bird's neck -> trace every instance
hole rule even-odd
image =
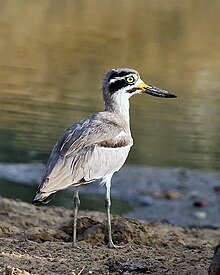
[[[105,99],[105,111],[111,112],[121,120],[123,124],[125,124],[128,129],[130,129],[130,121],[129,110],[130,106],[129,102],[129,98],[122,95],[123,96],[119,96],[115,97],[113,96],[109,99]]]

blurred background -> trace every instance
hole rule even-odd
[[[135,145],[132,149],[128,162],[153,166],[178,166],[196,168],[219,169],[220,147],[220,21],[219,13],[220,2],[207,0],[195,1],[156,0],[148,1],[118,1],[114,0],[106,1],[93,0],[71,1],[66,0],[18,1],[9,0],[0,2],[0,107],[1,111],[0,130],[0,162],[22,162],[45,161],[53,145],[65,129],[73,123],[89,115],[102,109],[101,81],[107,69],[118,67],[130,67],[138,70],[146,82],[178,94],[178,100],[164,100],[146,96],[134,96],[131,101],[131,117],[132,129]]]
[[[42,162],[46,161],[54,144],[67,127],[92,113],[102,110],[103,105],[100,87],[104,75],[109,68],[128,67],[138,70],[145,82],[176,93],[178,98],[174,100],[159,99],[145,95],[132,97],[131,102],[131,127],[135,143],[126,163],[160,167],[180,167],[210,170],[220,170],[220,19],[219,15],[220,4],[219,0],[187,0],[183,1],[169,0],[138,0],[110,0],[106,1],[94,0],[73,1],[69,0],[41,0],[25,1],[1,0],[0,5],[0,153],[0,162],[19,163]]]

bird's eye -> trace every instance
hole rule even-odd
[[[126,79],[125,79],[127,83],[129,83],[130,84],[135,82],[135,80],[133,76],[128,76],[130,77],[126,77]]]

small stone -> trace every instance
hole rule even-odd
[[[169,191],[165,193],[164,192],[164,197],[167,199],[176,199],[181,197],[182,195],[180,192],[176,191]]]
[[[205,199],[201,199],[199,200],[194,202],[193,205],[195,207],[203,207],[207,205],[208,203],[209,202]]]
[[[194,212],[194,216],[198,218],[199,219],[205,219],[207,217],[207,213],[203,211],[196,211],[198,212]]]
[[[220,193],[220,185],[214,187],[214,191],[217,193]]]

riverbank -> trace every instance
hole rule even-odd
[[[114,175],[112,185],[111,192],[112,198],[125,201],[132,207],[124,212],[124,216],[142,220],[155,221],[165,221],[174,225],[191,227],[195,226],[215,228],[220,228],[220,206],[219,202],[220,196],[220,173],[214,172],[209,172],[179,168],[153,168],[152,167],[134,166],[124,166],[119,172]],[[20,186],[33,186],[31,192],[22,198],[31,203],[35,191],[41,179],[44,169],[44,165],[40,164],[0,164],[0,179],[13,182]],[[95,195],[100,195],[102,202],[105,191],[105,188],[98,185],[98,183],[93,183],[80,188],[80,193],[88,196]],[[12,187],[8,185],[8,190],[7,197],[12,198],[19,198],[20,193],[24,193],[25,189],[16,191],[16,186],[14,183],[13,188],[14,193],[12,197]],[[70,195],[68,204],[64,196],[62,204],[62,194],[59,198],[62,205],[72,206],[72,200]],[[7,189],[7,183],[2,182],[0,190]],[[73,188],[68,188],[68,192],[73,192]],[[101,210],[95,206],[94,201],[94,210]]]
[[[220,239],[220,229],[185,228],[170,225],[165,223],[140,221],[117,216],[113,217],[114,242],[125,246],[122,248],[114,250],[106,248],[106,218],[104,213],[94,212],[80,212],[78,226],[78,244],[81,249],[73,248],[71,244],[72,234],[72,211],[61,207],[39,207],[27,203],[0,197],[0,273],[25,275],[32,274],[42,275],[47,274],[53,275],[58,274],[80,275],[91,274],[97,275],[104,274],[184,274],[205,275],[211,260],[214,247]]]
[[[219,184],[220,174],[216,173],[177,168],[151,168],[136,166],[125,166],[113,178],[112,191],[112,197],[130,204],[132,208],[121,216],[113,216],[114,243],[125,245],[122,249],[111,250],[106,247],[106,237],[107,233],[105,213],[90,211],[83,211],[79,213],[78,231],[79,249],[72,248],[72,210],[51,205],[40,207],[18,200],[0,197],[0,274],[15,275],[15,274],[24,275],[34,274],[41,275],[69,274],[73,275],[98,274],[181,274],[206,275],[213,254],[214,248],[220,241],[220,220],[219,216],[220,208],[219,202],[220,192]],[[14,182],[14,196],[19,198],[20,192],[18,187],[25,186],[24,190],[31,186],[35,191],[37,185],[40,181],[44,168],[42,164],[0,164],[0,176],[4,189],[11,188],[8,182]],[[80,194],[104,196],[105,189],[96,183],[80,188]],[[33,196],[24,192],[26,201],[31,201]],[[10,189],[8,194],[13,193]],[[72,192],[71,187],[68,192]],[[67,203],[70,208],[71,203]]]

